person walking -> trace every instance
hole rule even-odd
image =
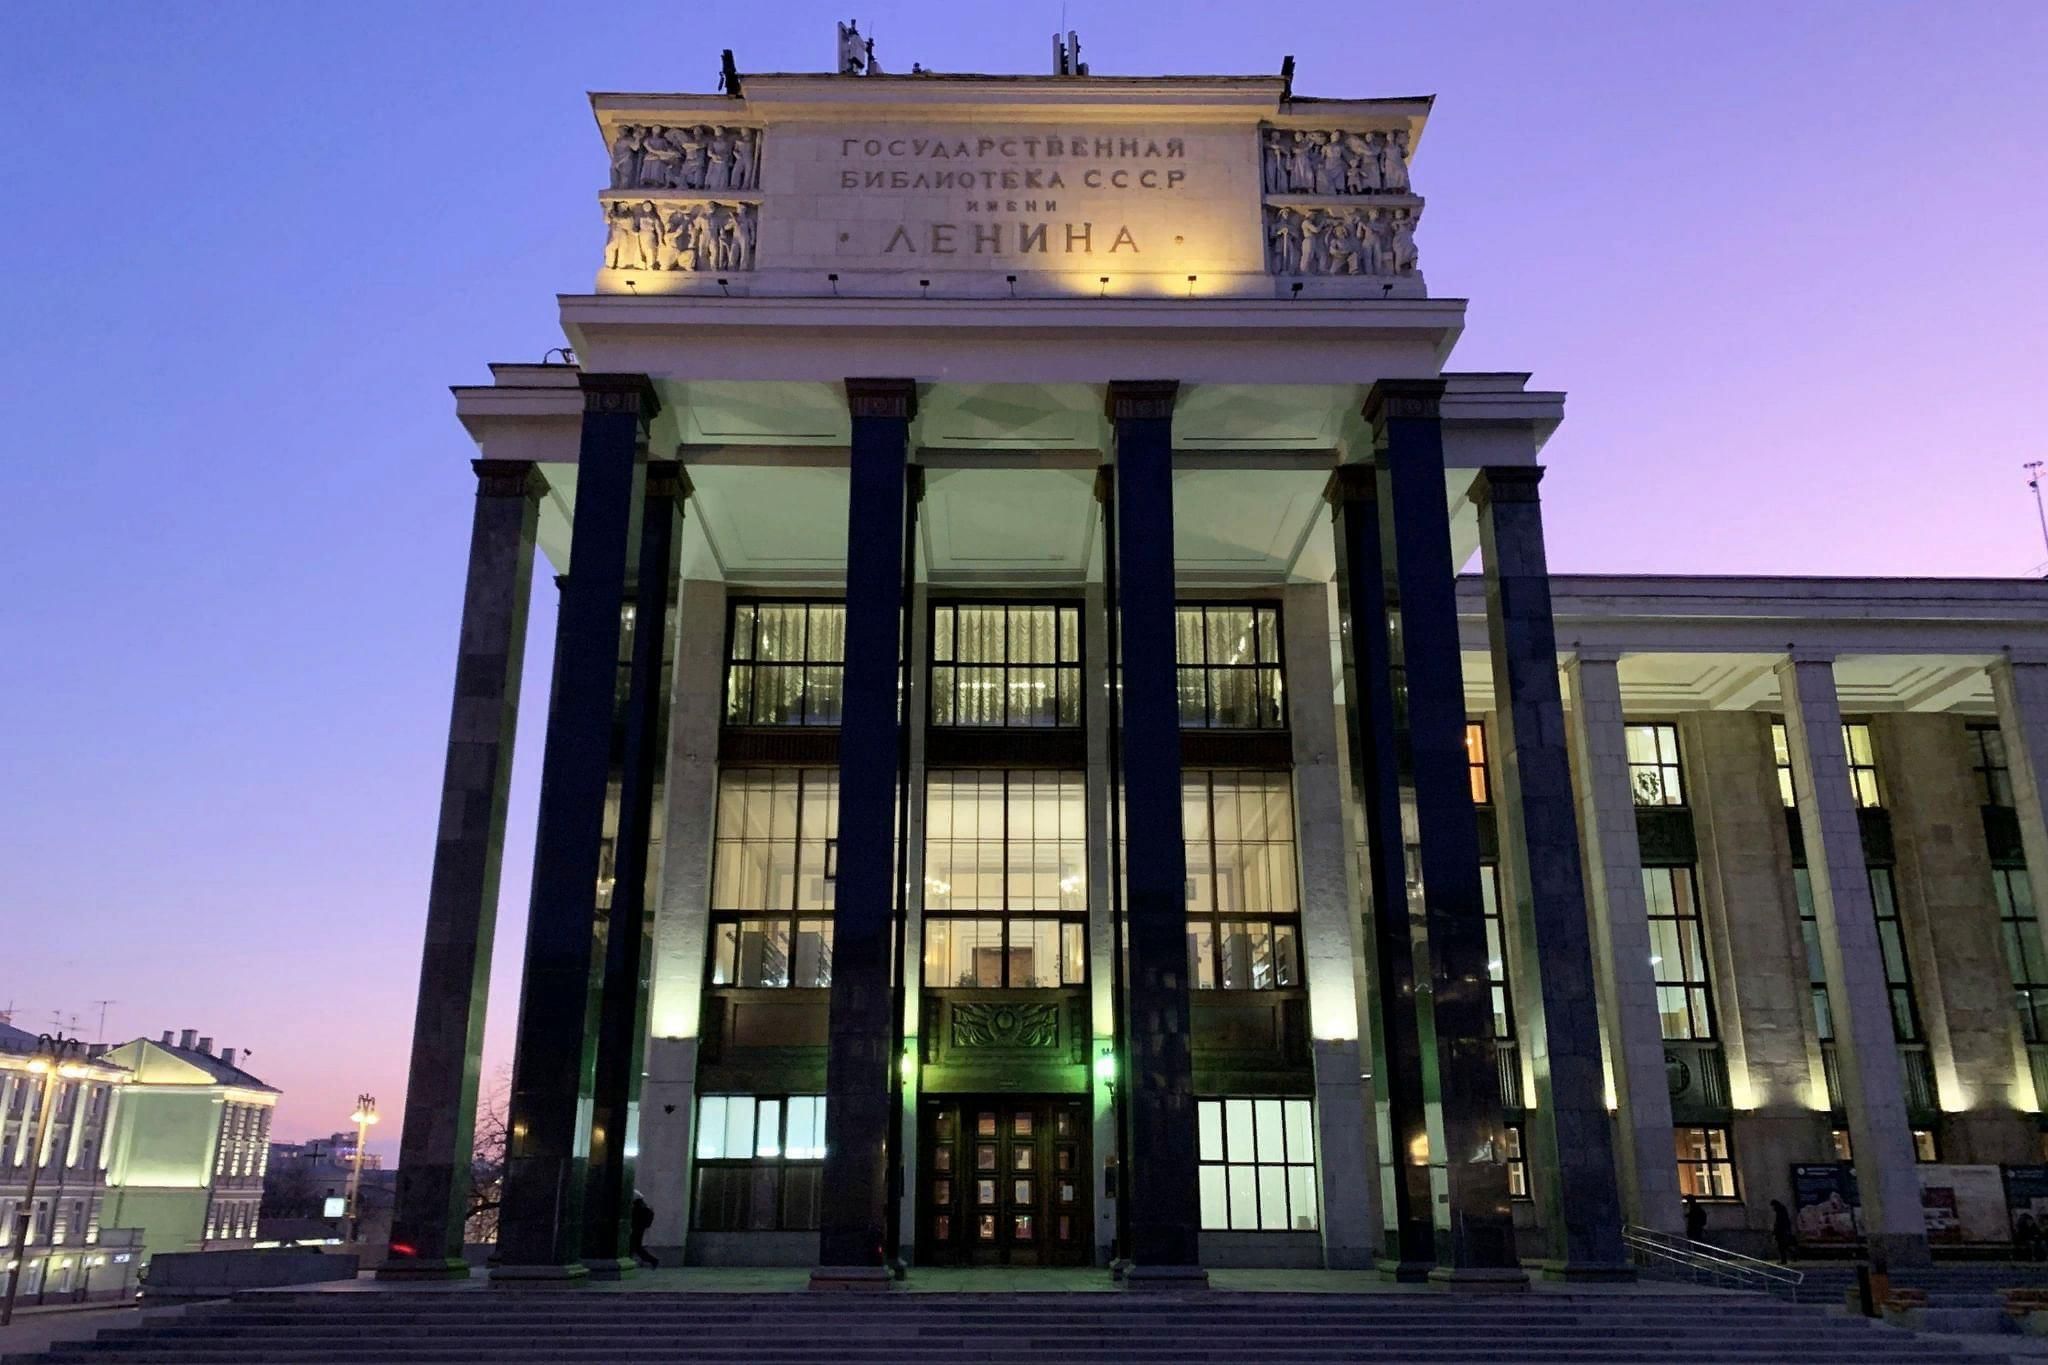
[[[1773,1221],[1772,1234],[1780,1263],[1789,1263],[1795,1244],[1792,1219],[1788,1206],[1780,1200],[1774,1198],[1771,1203]]]
[[[630,1233],[629,1250],[636,1262],[649,1268],[659,1268],[659,1260],[648,1251],[645,1245],[645,1237],[654,1220],[654,1211],[637,1190],[634,1194],[630,1217]]]

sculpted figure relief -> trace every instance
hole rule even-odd
[[[613,203],[606,207],[606,269],[678,272],[739,272],[753,269],[756,230],[755,205],[714,202],[659,205],[651,201]]]
[[[1262,147],[1262,180],[1267,194],[1356,195],[1411,192],[1407,168],[1408,132],[1366,132],[1264,129]]]
[[[699,125],[668,127],[659,126],[623,127],[611,148],[611,189],[753,190],[758,188],[759,129]]]
[[[1309,276],[1406,276],[1414,273],[1419,263],[1414,234],[1417,211],[1406,207],[1381,207],[1300,208],[1270,205],[1266,210],[1267,263],[1270,273]]]

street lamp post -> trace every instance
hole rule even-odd
[[[352,1245],[359,1240],[361,1175],[367,1129],[379,1120],[376,1098],[366,1092],[358,1095],[355,1111],[349,1116],[357,1128],[357,1139],[354,1150],[348,1200],[349,1240]]]
[[[10,1325],[25,1258],[25,1248],[33,1222],[36,1190],[52,1121],[60,1078],[66,1079],[85,1074],[83,1068],[65,1059],[84,1049],[79,1040],[59,1034],[39,1034],[36,1050],[28,1065],[30,1071],[43,1077],[37,1132],[32,1146],[23,1200],[19,1210],[12,1246],[12,1259],[4,1301],[0,1303],[0,1327]]]

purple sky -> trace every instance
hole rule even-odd
[[[711,90],[722,45],[749,71],[826,67],[840,9],[781,4],[598,11],[564,4],[27,6],[9,12],[0,47],[0,272],[8,291],[0,373],[12,515],[0,552],[1,1003],[32,1029],[61,1013],[120,1036],[190,1026],[253,1052],[252,1069],[284,1090],[280,1135],[331,1132],[363,1088],[377,1093],[397,1135],[473,479],[446,386],[560,344],[553,296],[589,288],[601,241],[591,194],[607,173],[586,90]],[[2035,571],[2044,556],[2019,464],[2040,456],[2048,310],[2048,7],[2040,4],[1339,4],[1070,3],[1066,15],[1101,73],[1272,71],[1293,50],[1303,94],[1439,96],[1414,172],[1431,205],[1420,243],[1433,291],[1474,300],[1456,368],[1525,370],[1572,395],[1546,483],[1552,564],[1562,570],[2003,575]],[[1060,6],[889,3],[857,11],[888,69],[1044,71]],[[539,610],[530,644],[491,1033],[501,1060],[516,993],[551,621]]]

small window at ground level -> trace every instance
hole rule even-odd
[[[1198,1100],[1198,1148],[1201,1227],[1206,1230],[1261,1231],[1314,1231],[1318,1226],[1314,1131],[1310,1100],[1294,1098],[1232,1097]]]
[[[1674,1129],[1680,1195],[1705,1200],[1734,1200],[1738,1198],[1729,1128],[1714,1126],[1681,1126]]]

